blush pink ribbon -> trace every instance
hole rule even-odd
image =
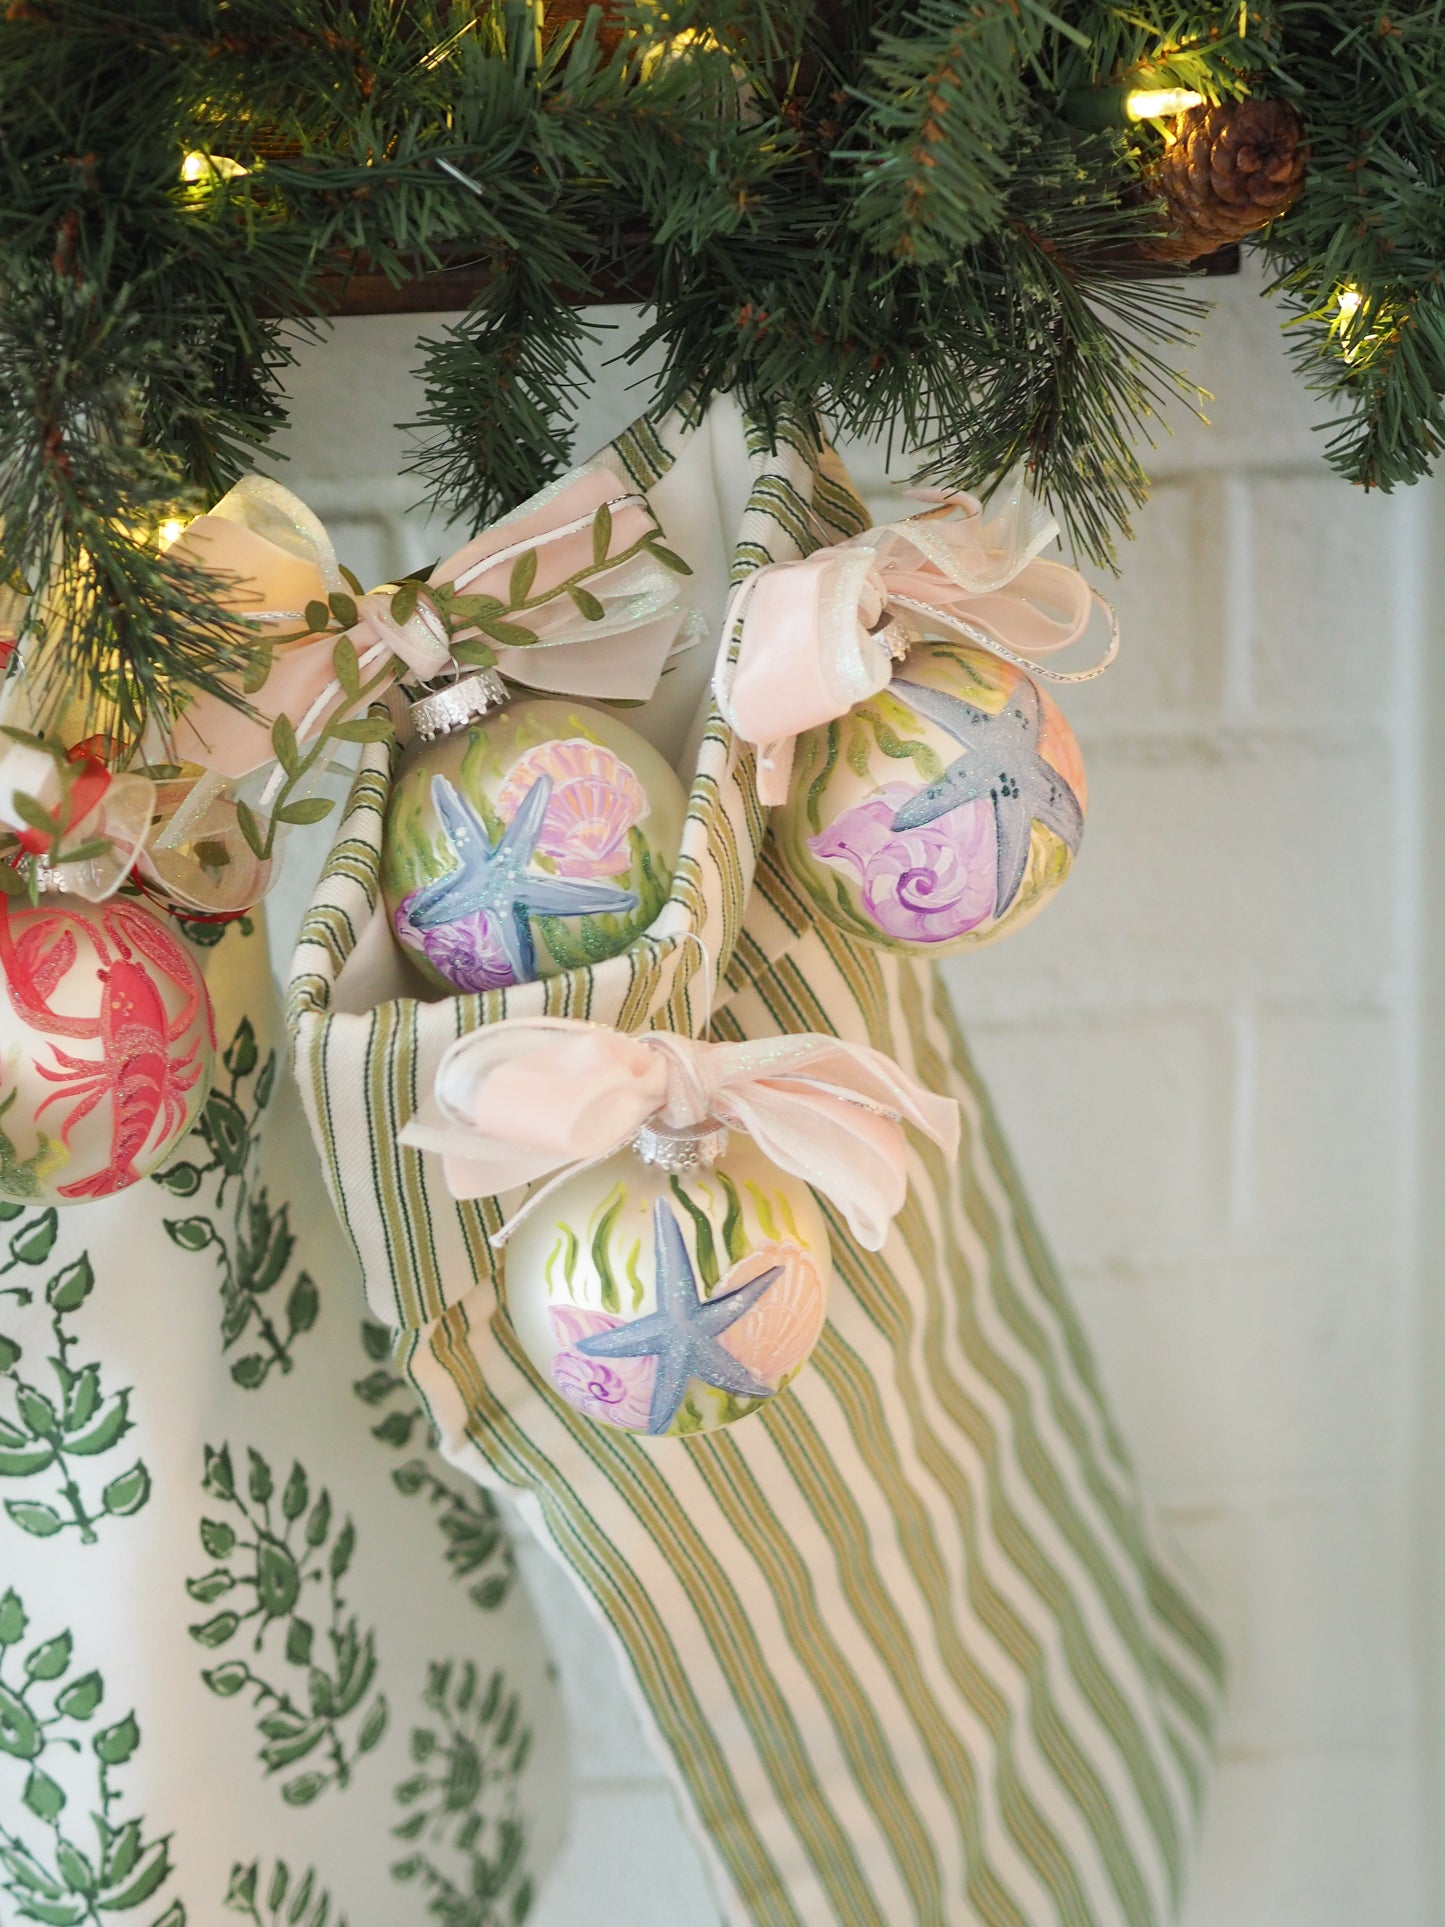
[[[631,1035],[570,1018],[513,1019],[468,1033],[446,1049],[430,1095],[400,1134],[401,1143],[442,1156],[446,1184],[458,1199],[485,1196],[550,1179],[522,1209],[527,1212],[560,1180],[622,1151],[646,1124],[674,1131],[712,1120],[747,1134],[772,1162],[822,1192],[842,1211],[856,1240],[869,1251],[879,1249],[907,1191],[905,1121],[956,1157],[960,1128],[957,1102],[926,1090],[879,1051],[825,1035],[776,1036],[736,1043],[709,1043],[662,1031]],[[518,1212],[492,1241],[505,1236],[521,1220]]]
[[[255,862],[240,832],[234,803],[240,793],[264,818],[280,779],[273,765],[272,725],[285,715],[303,746],[347,700],[333,672],[336,630],[298,636],[309,605],[348,590],[324,524],[297,496],[266,477],[249,476],[182,532],[173,549],[216,574],[221,584],[218,600],[271,645],[271,668],[248,713],[212,696],[198,696],[179,721],[161,757],[200,765],[206,774],[164,783],[145,873],[171,898],[196,910],[227,915],[250,906],[267,888],[278,866]],[[431,572],[428,585],[508,603],[511,570],[529,550],[536,558],[525,617],[513,618],[536,635],[532,645],[493,645],[502,675],[550,693],[640,702],[650,696],[680,633],[692,618],[677,575],[639,544],[659,527],[644,497],[604,464],[578,468],[459,549]],[[464,626],[453,639],[424,601],[403,624],[391,616],[394,584],[353,599],[359,619],[348,631],[363,683],[384,673],[429,682],[453,668],[452,644],[483,633]],[[590,614],[563,586],[585,570]],[[606,554],[594,549],[598,509],[608,508]]]
[[[1112,609],[1072,568],[1037,556],[1058,534],[1057,524],[1028,492],[1015,483],[985,512],[972,496],[942,497],[938,506],[911,518],[870,529],[802,559],[763,566],[737,588],[729,607],[714,688],[720,711],[737,735],[758,750],[758,793],[765,806],[786,801],[795,737],[841,716],[886,688],[909,642],[939,631],[972,641],[1029,673],[1054,682],[1081,682],[1103,673],[1118,652],[1118,632]],[[1064,672],[1036,660],[1081,640],[1098,609],[1107,618],[1109,641],[1102,660],[1087,669]]]
[[[560,586],[595,560],[592,543],[596,512],[606,504],[612,517],[609,552],[624,556],[657,524],[644,497],[605,466],[585,466],[543,491],[437,565],[427,582],[460,593],[492,596],[505,604],[512,563],[530,549],[538,560],[528,599],[539,604],[515,619],[536,633],[536,644],[496,647],[502,675],[550,692],[615,700],[644,700],[651,694],[687,613],[678,576],[645,550],[587,576],[586,587],[603,612],[590,620]],[[266,639],[295,632],[309,604],[346,589],[330,540],[320,520],[292,493],[265,478],[250,476],[182,533],[173,548],[224,578],[220,600]],[[216,697],[200,697],[187,711],[175,730],[175,754],[228,778],[240,778],[272,759],[271,724],[285,714],[304,744],[343,700],[331,666],[338,633],[327,632],[273,644],[272,667],[247,716]],[[451,664],[451,641],[424,602],[404,624],[392,619],[393,584],[357,598],[359,621],[348,633],[364,680],[393,658],[418,682],[434,681]],[[458,640],[481,634],[474,628],[459,631]]]

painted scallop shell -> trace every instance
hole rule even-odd
[[[628,870],[631,860],[627,832],[649,813],[648,797],[636,774],[609,749],[579,738],[543,742],[524,753],[513,766],[497,795],[496,806],[503,820],[509,822],[532,787],[545,774],[553,785],[537,847],[539,853],[554,859],[562,876],[593,877],[617,874]]]
[[[811,1352],[823,1329],[826,1305],[824,1286],[809,1256],[794,1244],[762,1246],[748,1253],[725,1276],[711,1297],[715,1300],[743,1287],[753,1278],[776,1266],[784,1267],[784,1276],[748,1311],[720,1336],[719,1343],[759,1378],[776,1385],[795,1371]]]

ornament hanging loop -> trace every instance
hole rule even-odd
[[[1093,605],[1104,612],[1108,626],[1109,638],[1104,654],[1096,663],[1085,669],[1066,671],[1053,668],[1032,656],[1016,651],[994,634],[929,602],[902,594],[892,594],[889,599],[889,608],[905,609],[932,625],[949,630],[1033,677],[1057,684],[1077,684],[1095,680],[1106,672],[1118,656],[1121,640],[1117,614],[1106,598],[1091,587],[1089,594]],[[901,659],[899,652],[889,648],[896,661]]]

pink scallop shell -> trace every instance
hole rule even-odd
[[[516,761],[497,795],[497,810],[509,822],[533,784],[544,774],[554,783],[537,846],[539,852],[554,859],[563,876],[592,877],[619,874],[628,868],[632,859],[626,841],[629,829],[648,814],[648,796],[634,772],[607,748],[581,739],[559,739],[535,746]]]
[[[816,1344],[825,1321],[826,1297],[822,1281],[810,1257],[795,1245],[773,1244],[756,1249],[738,1262],[720,1282],[715,1298],[737,1289],[764,1271],[781,1264],[785,1273],[751,1309],[720,1335],[719,1343],[760,1378],[774,1385],[801,1365]]]
[[[642,812],[629,794],[594,777],[563,784],[550,799],[538,848],[556,858],[561,874],[590,876],[615,874],[626,870],[632,861],[626,835]]]

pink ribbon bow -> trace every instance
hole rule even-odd
[[[399,1135],[403,1144],[442,1155],[447,1186],[458,1199],[489,1195],[548,1178],[557,1180],[625,1149],[647,1123],[674,1131],[713,1120],[746,1133],[775,1164],[821,1191],[842,1211],[857,1242],[878,1250],[907,1190],[905,1120],[954,1157],[960,1133],[958,1103],[926,1090],[877,1050],[823,1035],[776,1036],[736,1043],[709,1043],[666,1032],[631,1035],[570,1018],[515,1019],[468,1033],[446,1049],[431,1094]]]
[[[202,766],[205,776],[164,783],[144,870],[170,899],[209,913],[232,914],[259,899],[278,866],[255,860],[238,826],[238,797],[265,818],[281,779],[273,765],[272,727],[284,715],[304,746],[348,700],[334,674],[335,630],[295,637],[310,605],[349,591],[323,524],[302,501],[274,481],[250,475],[183,531],[173,547],[219,576],[220,600],[270,645],[270,670],[246,713],[213,696],[199,696],[179,721],[164,755]],[[502,674],[550,692],[609,700],[646,700],[690,615],[676,571],[665,566],[645,543],[661,533],[645,499],[608,467],[593,464],[575,471],[463,546],[432,571],[428,585],[510,606],[513,567],[526,554],[533,556],[524,614],[507,619],[535,641],[492,644]],[[394,586],[356,597],[357,621],[348,631],[362,683],[393,672],[431,682],[453,667],[452,645],[484,634],[480,627],[460,627],[452,637],[424,599],[404,623],[392,617]]]
[[[537,559],[525,616],[510,618],[533,632],[535,643],[496,646],[503,675],[552,692],[614,700],[644,700],[651,695],[686,613],[678,576],[637,544],[658,526],[644,498],[606,467],[585,466],[542,492],[436,566],[427,584],[507,602],[511,566],[529,550]],[[290,492],[267,479],[251,475],[182,533],[174,547],[232,582],[222,599],[264,638],[295,631],[309,604],[346,589],[330,541],[320,521]],[[332,672],[337,633],[325,632],[274,645],[267,681],[251,701],[254,719],[212,696],[197,699],[174,732],[177,755],[227,777],[239,779],[272,758],[271,723],[285,714],[304,744],[343,698]],[[347,633],[355,646],[363,680],[393,656],[419,681],[432,681],[451,663],[451,641],[424,601],[404,624],[391,617],[392,584],[357,599],[358,621]],[[599,508],[609,510],[608,554],[622,558],[609,567],[593,548]],[[560,587],[591,563],[585,586],[594,609],[590,615]],[[471,627],[458,632],[458,640],[482,634]]]
[[[961,635],[1037,676],[1056,682],[1086,681],[1102,673],[1118,651],[1118,632],[1110,606],[1068,566],[1036,557],[1058,535],[1057,525],[1027,491],[1015,484],[985,515],[975,497],[952,495],[918,516],[868,530],[802,559],[763,566],[738,587],[729,607],[714,689],[722,715],[740,737],[758,749],[758,793],[766,806],[786,801],[795,737],[830,721],[886,688],[909,643],[935,630]],[[1087,670],[1064,672],[1044,667],[1035,658],[1067,647],[1083,636],[1097,606],[1108,617],[1110,640],[1104,659]]]

